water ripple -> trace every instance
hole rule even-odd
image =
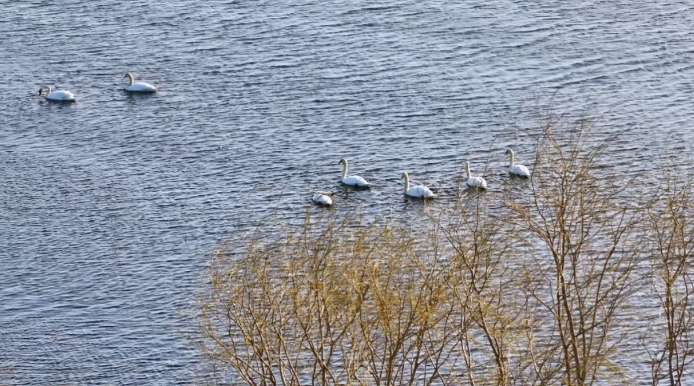
[[[471,1],[463,4],[448,2],[261,2],[131,1],[127,5],[99,0],[70,0],[54,4],[33,0],[5,4],[0,29],[5,102],[0,114],[0,231],[5,242],[0,253],[0,344],[7,349],[0,354],[0,384],[106,383],[111,384],[189,384],[201,371],[195,348],[183,338],[195,325],[179,313],[188,306],[212,248],[234,231],[272,213],[291,219],[301,215],[312,189],[339,190],[340,158],[350,158],[353,171],[375,182],[375,189],[365,192],[340,191],[336,199],[339,210],[361,209],[372,216],[418,210],[401,197],[400,172],[409,170],[413,179],[449,191],[465,159],[487,174],[491,187],[503,184],[504,148],[513,146],[524,163],[530,160],[534,139],[520,128],[533,124],[537,95],[546,96],[557,110],[589,107],[592,113],[605,116],[604,134],[623,133],[614,144],[613,165],[622,169],[648,160],[674,139],[685,153],[692,145],[690,106],[692,62],[691,6],[686,3],[566,2]],[[73,107],[38,103],[35,92],[43,84],[73,91],[79,100]],[[125,71],[160,87],[157,95],[142,97],[123,94]]]

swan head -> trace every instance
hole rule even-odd
[[[407,172],[403,172],[401,176],[401,180],[402,179],[408,178],[408,176]]]
[[[128,78],[129,85],[132,85],[134,81],[134,78],[132,74],[128,72],[125,73],[124,78]]]
[[[347,162],[348,161],[344,158],[343,158],[337,163],[340,164],[346,164]]]
[[[44,90],[46,90],[45,95],[49,95],[51,93],[51,89],[50,86],[41,86],[41,87],[38,92],[38,96],[41,96]]]
[[[513,154],[513,150],[511,149],[507,149],[507,152],[506,150],[505,155]]]

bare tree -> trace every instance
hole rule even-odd
[[[694,348],[691,343],[694,338],[694,313],[692,309],[694,286],[689,266],[694,252],[694,202],[692,195],[692,183],[690,178],[681,179],[675,174],[664,174],[661,192],[648,209],[648,240],[650,247],[654,291],[661,306],[665,321],[664,326],[658,326],[653,332],[655,337],[660,340],[659,347],[653,349],[646,346],[652,363],[652,377],[654,385],[664,381],[670,385],[681,385],[690,365],[694,359]]]
[[[499,202],[498,197],[490,192],[483,194],[474,189],[459,192],[455,206],[448,211],[431,218],[445,241],[445,246],[451,251],[446,254],[450,260],[450,275],[445,281],[448,287],[447,297],[456,311],[455,316],[457,343],[461,350],[464,368],[463,382],[473,385],[483,384],[504,385],[512,384],[524,371],[529,362],[522,358],[524,324],[526,318],[524,305],[525,301],[519,288],[522,283],[512,274],[515,255],[514,247],[518,244],[513,223],[509,221],[507,210],[502,206],[491,210],[489,205]]]
[[[529,186],[532,193],[527,201],[509,199],[509,203],[524,231],[530,263],[526,291],[539,314],[534,323],[544,324],[536,328],[532,346],[535,376],[540,384],[560,382],[567,385],[587,385],[598,381],[600,373],[614,367],[610,361],[623,337],[613,323],[614,317],[633,288],[632,274],[638,254],[638,242],[630,231],[640,218],[639,212],[622,199],[628,184],[621,178],[600,168],[599,159],[605,148],[606,142],[593,145],[589,142],[590,121],[581,118],[573,127],[560,127],[550,118],[542,123],[543,132],[536,148],[535,164]]]
[[[454,311],[447,300],[445,280],[449,273],[444,261],[439,258],[435,240],[424,242],[414,237],[410,229],[389,224],[375,224],[365,227],[347,226],[350,219],[340,222],[330,219],[321,222],[308,215],[305,224],[296,232],[286,231],[281,243],[263,244],[261,238],[252,238],[242,249],[242,255],[227,254],[228,246],[212,257],[210,295],[201,299],[202,311],[200,318],[203,334],[200,344],[207,355],[232,367],[245,383],[255,385],[318,385],[341,384],[407,385],[443,382],[450,375],[458,354],[451,325]]]

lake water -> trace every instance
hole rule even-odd
[[[312,189],[337,190],[343,156],[351,160],[351,169],[376,184],[373,190],[336,197],[336,211],[360,208],[371,215],[416,212],[420,207],[402,200],[401,171],[409,171],[412,179],[445,188],[451,186],[465,159],[471,161],[473,172],[486,171],[491,189],[504,178],[505,148],[514,147],[518,161],[529,162],[534,140],[518,128],[530,125],[537,105],[552,102],[556,110],[601,116],[604,134],[622,132],[611,159],[624,171],[656,154],[691,150],[694,107],[690,104],[694,74],[693,11],[690,2],[574,1],[303,1],[143,1],[67,0],[56,2],[25,0],[3,3],[0,19],[0,72],[3,78],[0,124],[0,384],[190,384],[207,371],[186,335],[197,328],[191,320],[195,290],[204,279],[208,256],[227,237],[271,213],[289,219],[306,209]],[[79,102],[66,106],[38,102],[37,91],[42,84],[74,92]],[[125,71],[160,88],[156,95],[136,98],[123,93]]]

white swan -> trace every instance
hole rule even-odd
[[[355,175],[351,176],[347,176],[348,170],[348,161],[344,158],[339,161],[339,164],[343,164],[343,170],[341,182],[346,185],[358,187],[369,187],[370,185],[365,179],[359,176]]]
[[[523,165],[514,163],[514,153],[512,149],[508,149],[506,152],[507,155],[510,154],[510,158],[509,173],[517,176],[523,178],[530,178],[530,173],[527,167]]]
[[[127,77],[129,82],[128,86],[123,89],[126,91],[140,93],[153,93],[157,91],[153,85],[143,82],[134,82],[134,78],[132,74],[128,72],[124,77]]]
[[[409,181],[409,177],[407,172],[403,172],[401,178],[405,179],[405,184],[404,191],[405,195],[412,197],[425,198],[434,198],[435,194],[427,187],[423,185],[417,185],[410,188]]]
[[[335,194],[332,192],[317,192],[312,195],[312,202],[319,205],[328,206],[332,206],[333,202],[331,197]]]
[[[487,184],[486,180],[482,177],[474,177],[471,175],[469,163],[467,160],[465,163],[465,171],[467,175],[467,179],[466,182],[467,186],[480,189],[484,189],[483,190],[487,188]]]
[[[42,86],[39,90],[38,95],[41,96],[44,89],[46,90],[45,95],[45,99],[50,101],[69,102],[74,102],[75,98],[74,94],[66,90],[52,91],[50,86]]]

